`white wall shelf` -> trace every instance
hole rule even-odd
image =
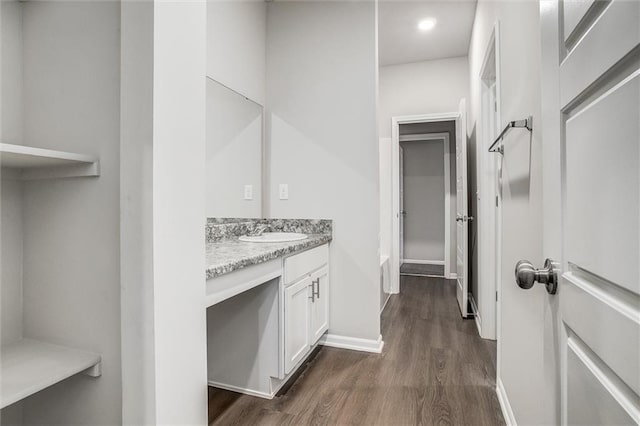
[[[92,177],[99,176],[99,160],[93,156],[12,144],[0,143],[0,162],[3,174],[7,173],[9,177],[26,180],[80,177]]]
[[[79,373],[84,373],[93,377],[101,376],[101,356],[91,353],[29,339],[23,339],[19,341],[3,346],[0,352],[0,375],[1,379],[0,392],[0,408],[6,407],[48,387]]]

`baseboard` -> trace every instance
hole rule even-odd
[[[471,306],[473,316],[474,316],[475,321],[480,337],[482,337],[482,323],[477,304],[472,294],[469,294],[469,298]]]
[[[446,263],[442,260],[443,261],[437,260],[430,260],[410,259],[402,259],[402,263],[422,264],[429,265],[443,265]]]
[[[380,311],[381,316],[390,298],[391,294],[392,293],[385,293],[386,297],[381,309],[380,310]]]
[[[503,415],[505,421],[508,426],[517,426],[516,420],[507,396],[506,391],[502,382],[500,378],[497,378],[496,391],[499,402]]]
[[[381,334],[376,341],[374,340],[343,336],[331,334],[327,334],[320,339],[320,344],[326,346],[364,352],[377,353],[381,353],[384,345]]]
[[[274,395],[253,390],[220,383],[209,380],[207,385],[226,390],[249,395],[266,399],[273,399]]]

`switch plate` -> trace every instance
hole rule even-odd
[[[280,184],[279,187],[279,199],[282,200],[288,200],[289,198],[289,191],[288,184]]]
[[[253,200],[253,185],[244,185],[244,200]]]

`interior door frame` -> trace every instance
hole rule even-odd
[[[499,22],[495,21],[486,49],[479,75],[481,83],[481,113],[479,124],[480,142],[477,149],[476,162],[478,190],[478,215],[482,220],[484,226],[477,226],[478,268],[478,296],[475,319],[481,338],[499,340],[499,286],[496,284],[501,282],[502,201],[500,195],[498,177],[499,165],[501,154],[491,154],[487,152],[501,126],[500,30]],[[493,97],[491,80],[495,86],[495,97]],[[494,114],[488,113],[494,108],[491,101],[495,102]]]
[[[404,233],[402,229],[399,229],[400,235],[400,263],[407,261],[413,263],[434,265],[443,264],[445,278],[451,279],[456,278],[456,274],[451,271],[451,234],[450,230],[451,224],[451,197],[450,190],[451,186],[450,147],[450,137],[447,132],[433,133],[413,135],[408,135],[405,137],[399,137],[400,143],[407,142],[418,142],[439,141],[443,141],[444,175],[444,192],[445,196],[444,207],[445,220],[444,257],[444,261],[421,259],[408,259],[401,255],[404,253],[403,245],[404,239]],[[403,167],[400,167],[399,174],[399,183],[404,178],[401,174]],[[404,200],[406,191],[403,190],[400,198]],[[406,218],[401,220],[406,227]],[[400,209],[404,207],[401,202]]]
[[[458,111],[445,113],[401,116],[392,117],[392,163],[391,167],[392,181],[392,234],[391,232],[392,246],[390,259],[391,269],[391,284],[390,289],[392,294],[398,294],[400,290],[400,222],[399,217],[400,213],[399,186],[399,160],[400,138],[399,131],[400,125],[406,124],[435,122],[444,121],[455,121],[461,116]],[[445,264],[445,276],[447,267]],[[445,260],[447,254],[445,250]]]

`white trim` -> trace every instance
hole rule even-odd
[[[402,259],[402,264],[407,263],[417,264],[434,265],[445,265],[445,261],[437,260],[430,260],[410,259]]]
[[[326,333],[320,340],[318,344],[326,346],[357,351],[375,353],[381,353],[384,345],[381,334],[377,340],[357,338]]]
[[[482,322],[480,314],[478,310],[477,304],[474,297],[472,293],[469,293],[469,298],[471,306],[472,312],[478,331],[479,335],[482,336]]]
[[[483,64],[480,72],[481,112],[478,124],[478,154],[476,158],[477,165],[478,199],[478,216],[483,225],[477,227],[478,283],[477,305],[478,315],[481,319],[480,337],[488,339],[497,339],[499,326],[496,294],[499,290],[500,276],[501,204],[496,208],[495,201],[499,194],[497,186],[500,154],[488,154],[488,149],[500,128],[501,101],[500,62],[500,39],[499,22],[496,21],[484,54]],[[487,113],[494,110],[495,101],[495,112]],[[495,98],[493,93],[495,85]]]
[[[400,144],[399,126],[402,124],[421,123],[455,120],[461,115],[458,111],[446,113],[402,116],[392,117],[392,228],[391,238],[392,244],[390,257],[391,283],[391,293],[396,294],[400,292],[400,223],[399,216],[400,212],[399,193],[400,178],[399,173],[400,154],[399,156]],[[445,177],[445,229],[449,230],[450,224],[450,197],[449,192],[450,178]],[[450,278],[451,272],[450,246],[447,246],[447,239],[450,239],[450,232],[445,232],[445,278]],[[446,135],[445,148],[445,175],[450,174],[449,151],[448,147],[449,139],[448,133],[432,134],[434,135]],[[442,136],[432,138],[435,139],[442,139]],[[421,140],[427,140],[426,137]]]
[[[261,398],[271,400],[275,396],[265,392],[261,392],[249,389],[221,383],[210,380],[208,380],[208,385],[214,387],[226,390],[244,394]]]
[[[499,377],[496,384],[496,393],[506,425],[509,426],[517,426],[517,423],[503,384]]]
[[[385,300],[380,310],[380,314],[382,314],[387,305],[391,295],[391,293],[386,293],[385,291],[385,296],[386,296]]]

